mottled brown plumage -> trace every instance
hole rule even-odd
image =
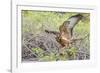
[[[70,45],[73,41],[73,29],[77,23],[81,20],[83,16],[80,14],[78,14],[70,17],[65,21],[63,23],[59,28],[59,30],[60,32],[51,31],[47,30],[44,31],[48,33],[54,34],[58,37],[56,37],[57,42],[61,44],[61,48],[66,48],[64,47],[69,48]]]
[[[71,37],[70,32],[71,34],[70,30],[69,32],[70,28],[68,28],[64,25],[68,25],[69,23],[70,22],[66,21],[59,27],[60,32],[59,36],[56,38],[58,42],[63,46],[61,47],[69,47],[69,45],[71,42]]]
[[[59,43],[61,44],[62,48],[66,48],[64,47],[69,48],[70,44],[71,44],[73,39],[72,40],[73,36],[72,38],[73,34],[72,36],[73,32],[72,32],[75,25],[81,20],[82,16],[81,14],[77,14],[77,15],[71,17],[66,21],[64,21],[64,22],[59,28],[60,33],[58,37],[57,35],[57,38],[56,38]]]

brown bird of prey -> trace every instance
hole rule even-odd
[[[69,46],[73,41],[72,42],[73,38],[73,29],[78,22],[83,18],[83,15],[81,14],[77,14],[75,15],[74,15],[70,17],[65,21],[63,23],[59,28],[59,31],[61,32],[51,31],[45,30],[45,32],[54,34],[58,37],[56,37],[57,42],[61,44],[61,48],[68,48]]]
[[[72,16],[65,21],[63,23],[59,28],[60,33],[59,34],[56,39],[57,39],[57,41],[61,44],[62,48],[69,48],[70,44],[72,43],[73,37],[73,29],[75,26],[83,17],[81,14],[77,14],[77,15]]]

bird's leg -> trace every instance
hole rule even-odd
[[[66,47],[64,47],[60,49],[59,50],[60,55],[64,55],[64,48]]]
[[[60,49],[59,50],[60,55],[64,56],[65,52],[65,49],[70,49],[71,46],[70,43],[68,43]]]

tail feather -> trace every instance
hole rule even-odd
[[[55,35],[59,35],[59,32],[55,31],[53,31],[45,30],[46,33],[54,34]]]

